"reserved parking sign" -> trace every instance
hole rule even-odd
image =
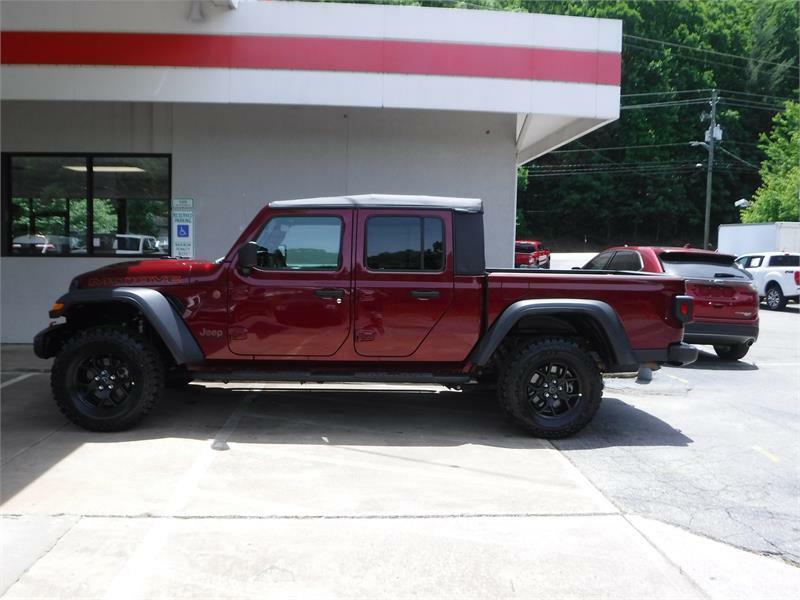
[[[171,226],[172,231],[171,242],[171,255],[175,257],[188,258],[194,258],[193,240],[194,216],[194,206],[193,199],[182,199],[172,199]]]

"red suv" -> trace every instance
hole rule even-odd
[[[590,260],[582,269],[589,270],[624,271],[640,271],[667,274],[684,278],[686,282],[686,293],[694,298],[694,310],[693,321],[685,326],[684,342],[713,345],[715,351],[720,358],[728,360],[738,360],[746,355],[750,347],[757,340],[759,320],[758,313],[759,297],[750,274],[738,267],[733,256],[700,249],[639,246],[620,246],[606,249]]]
[[[515,268],[537,268],[550,269],[550,250],[544,247],[541,242],[534,240],[530,241],[522,240],[515,241],[515,259],[514,264]]]

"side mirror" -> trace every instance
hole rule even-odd
[[[248,275],[253,267],[257,266],[258,258],[258,246],[255,242],[251,241],[240,248],[237,259],[237,265],[244,275]]]

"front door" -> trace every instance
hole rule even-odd
[[[334,354],[348,337],[351,324],[352,287],[351,266],[352,229],[353,211],[348,209],[334,209],[310,216],[300,211],[276,211],[253,239],[259,247],[258,266],[245,275],[232,265],[229,278],[229,349],[236,354],[262,357],[311,356],[329,356]]]
[[[453,258],[450,214],[445,211],[375,211],[361,210],[358,215],[356,265],[355,349],[359,355],[373,357],[407,357],[413,354],[453,302]]]

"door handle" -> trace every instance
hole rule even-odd
[[[410,293],[411,296],[418,299],[431,299],[440,297],[440,292],[435,290],[412,290]]]
[[[334,298],[339,299],[344,298],[345,290],[340,288],[330,288],[326,289],[318,289],[314,291],[315,295],[322,298]]]

